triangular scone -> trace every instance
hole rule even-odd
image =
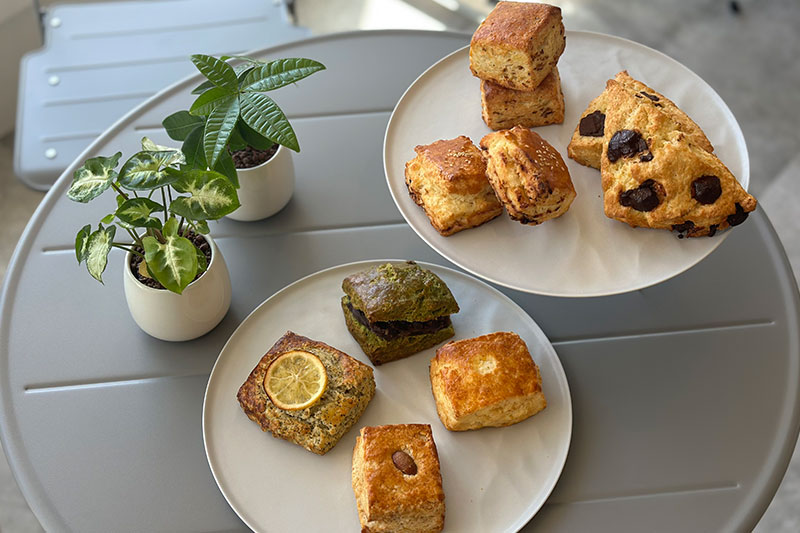
[[[582,115],[568,146],[568,156],[583,165],[599,169],[608,97],[606,89],[599,96],[592,100]],[[692,143],[712,153],[713,147],[700,127],[671,101],[658,92],[641,82],[633,78],[625,71],[621,71],[613,79],[643,104],[658,108],[673,119],[681,130],[685,132]]]
[[[715,155],[692,143],[688,134],[684,132],[668,113],[649,105],[641,105],[641,100],[614,80],[609,80],[606,91],[608,114],[606,118],[601,159],[601,173],[605,216],[636,226],[665,229],[678,231],[680,236],[694,237],[714,234],[744,221],[757,204],[756,199],[744,190],[733,175]]]

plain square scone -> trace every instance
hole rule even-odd
[[[375,393],[375,383],[371,367],[324,343],[301,336],[289,331],[280,338],[260,360],[239,390],[237,397],[244,412],[265,431],[270,432],[274,436],[297,444],[316,454],[322,455],[329,451],[361,416]],[[308,352],[316,356],[323,363],[327,376],[327,386],[321,398],[314,404],[304,409],[288,410],[278,408],[271,400],[264,387],[264,378],[271,363],[281,355],[295,350]]]
[[[602,149],[607,109],[608,93],[607,88],[597,97],[591,101],[582,115],[568,146],[568,156],[582,165],[600,169],[600,157]],[[627,71],[622,71],[616,74],[614,80],[626,90],[639,100],[642,105],[648,105],[659,109],[664,113],[670,116],[680,130],[684,132],[691,143],[709,152],[713,152],[713,147],[701,128],[673,102],[657,91],[630,76]]]
[[[472,338],[447,343],[438,350],[430,365],[430,378],[437,411],[444,426],[450,431],[462,431],[490,427],[500,427],[515,424],[532,416],[544,409],[547,404],[543,391],[539,368],[533,360],[524,341],[514,332],[499,332]]]
[[[502,208],[486,178],[486,164],[480,151],[468,137],[462,135],[454,139],[437,141],[428,145],[415,146],[416,157],[405,164],[405,180],[410,196],[416,204],[423,208],[433,227],[443,236],[448,236],[462,230],[478,226],[502,214]]]
[[[553,67],[552,71],[535,89],[527,91],[519,91],[507,88],[487,80],[482,80],[480,85],[481,89],[482,115],[484,121],[491,129],[495,130],[511,128],[518,125],[528,128],[563,123],[565,108],[559,73],[557,67]]]
[[[523,127],[517,126],[509,130],[502,130],[486,135],[479,143],[487,158],[487,174],[492,187],[511,218],[524,224],[535,225],[562,215],[568,210],[576,195],[568,170],[558,151],[537,134]]]
[[[508,88],[518,90],[533,90],[549,75],[565,48],[565,34],[560,8],[545,4],[514,2],[499,2],[473,34],[470,45],[470,69],[475,76],[484,80],[489,80]]]
[[[362,428],[354,448],[352,466],[352,483],[363,533],[434,533],[443,530],[445,514],[445,504],[439,460],[430,425],[426,424],[403,424]]]
[[[614,110],[607,115],[601,160],[601,180],[605,215],[633,226],[671,230],[678,232],[679,237],[711,236],[729,227],[741,224],[757,206],[757,200],[745,191],[731,172],[716,156],[690,141],[689,136],[673,118],[661,108],[646,104],[619,83],[609,80],[607,88],[608,108]]]

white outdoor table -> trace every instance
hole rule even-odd
[[[218,353],[237,325],[264,299],[291,282],[326,267],[365,259],[402,258],[448,264],[416,236],[396,210],[386,186],[382,165],[382,139],[391,110],[407,86],[434,61],[469,42],[468,35],[414,31],[342,33],[260,51],[261,57],[313,57],[329,69],[275,96],[296,127],[303,151],[295,159],[297,186],[292,202],[279,214],[261,223],[219,222],[211,230],[228,263],[233,283],[233,303],[224,321],[207,336],[183,344],[158,341],[140,331],[129,316],[122,291],[122,253],[112,253],[103,287],[76,264],[72,243],[78,229],[113,209],[103,199],[81,206],[64,197],[74,169],[86,156],[135,153],[143,135],[168,143],[159,121],[173,111],[188,108],[197,77],[166,89],[113,125],[62,175],[33,216],[10,264],[0,302],[0,425],[4,447],[20,488],[43,527],[53,531],[236,531],[245,529],[217,488],[206,461],[201,430],[203,397],[207,380]],[[755,525],[773,497],[788,464],[798,434],[800,366],[798,293],[786,256],[766,216],[759,209],[703,262],[669,281],[647,289],[612,297],[563,299],[503,290],[535,319],[554,344],[570,383],[574,416],[572,444],[563,474],[551,497],[524,530],[567,531],[697,531],[748,530]],[[279,512],[287,503],[265,501]]]

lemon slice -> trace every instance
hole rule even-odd
[[[324,392],[327,384],[327,375],[324,366],[317,356],[309,352],[296,350],[281,355],[272,362],[268,368],[264,380],[264,387],[267,394],[274,405],[281,409],[288,410],[297,410],[306,408],[317,402]]]

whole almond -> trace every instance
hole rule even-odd
[[[392,453],[392,460],[394,465],[405,475],[415,475],[417,472],[417,466],[413,459],[405,452],[399,450]]]

